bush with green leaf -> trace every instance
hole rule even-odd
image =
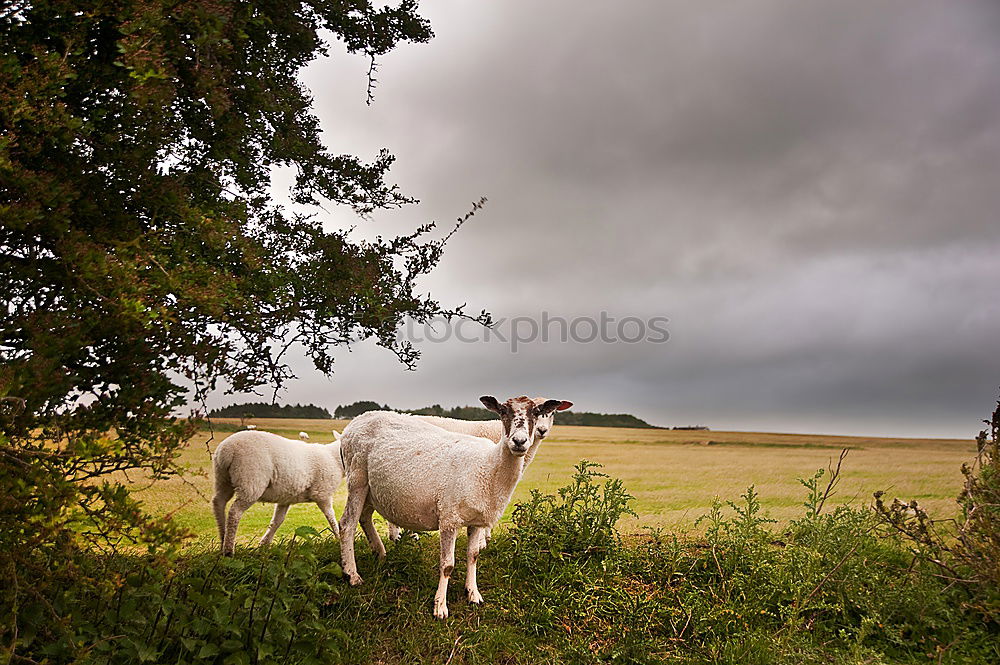
[[[557,495],[541,493],[533,488],[527,501],[516,505],[512,515],[511,541],[515,556],[528,560],[538,556],[547,556],[559,559],[568,557],[580,560],[607,556],[620,542],[615,526],[624,515],[636,515],[629,505],[635,498],[626,491],[620,479],[612,478],[596,470],[602,465],[582,460],[577,464],[570,484],[558,490]]]
[[[935,574],[964,590],[966,597],[963,602],[980,613],[984,620],[1000,628],[1000,400],[990,419],[982,421],[989,427],[976,437],[977,453],[973,462],[962,466],[963,486],[957,500],[961,511],[958,519],[934,519],[914,500],[903,502],[897,499],[886,504],[884,491],[875,493],[875,510],[885,524],[899,534],[916,559],[936,569]]]
[[[82,657],[85,662],[115,663],[210,662],[247,665],[270,662],[325,663],[341,660],[347,638],[342,629],[327,622],[321,610],[332,589],[340,583],[341,570],[334,550],[320,544],[317,530],[303,525],[283,547],[242,552],[236,558],[220,557],[215,551],[190,554],[177,561],[175,567],[165,567],[142,556],[115,556],[94,561],[95,573],[107,576],[113,588],[107,595],[93,596],[80,587],[67,596],[65,609],[73,620],[71,637],[33,649],[31,642],[23,644],[27,652],[59,661]],[[82,652],[73,650],[73,645],[88,645]]]
[[[811,478],[800,480],[807,492],[802,516],[777,532],[762,511],[756,491],[751,486],[739,502],[718,502],[699,522],[704,534],[696,538],[668,537],[658,530],[622,559],[621,573],[637,575],[643,582],[659,586],[669,601],[665,621],[672,636],[709,662],[798,662],[822,654],[858,663],[921,659],[925,653],[945,654],[957,662],[977,662],[997,649],[996,634],[984,629],[962,605],[960,592],[922,565],[915,565],[893,532],[887,532],[872,510],[864,506],[840,505],[830,511],[824,508],[841,475],[839,463],[825,485],[821,482],[828,471],[821,469]]]

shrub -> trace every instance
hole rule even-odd
[[[829,471],[821,469],[811,478],[800,480],[807,492],[801,517],[778,533],[762,510],[754,487],[749,487],[739,502],[717,500],[710,512],[699,520],[704,536],[687,539],[654,530],[636,549],[623,552],[615,564],[618,574],[663,589],[657,611],[671,639],[683,644],[681,652],[697,655],[698,662],[740,663],[809,662],[821,655],[825,662],[880,662],[947,655],[954,662],[980,662],[996,640],[962,609],[954,589],[912,561],[894,533],[887,532],[875,513],[864,506],[841,505],[832,510],[823,509],[839,478],[840,465],[830,471],[829,484],[821,482]]]
[[[964,486],[958,498],[962,511],[962,520],[958,528],[958,537],[955,552],[958,559],[973,572],[975,578],[989,585],[996,591],[1000,586],[1000,399],[990,420],[983,421],[989,426],[989,432],[982,430],[977,437],[977,456],[972,465],[963,465]],[[1000,615],[1000,604],[993,607]]]
[[[875,493],[875,509],[883,522],[902,536],[916,559],[937,568],[936,575],[965,589],[968,595],[966,603],[980,613],[986,621],[1000,627],[1000,400],[990,419],[984,421],[989,428],[980,432],[976,439],[977,453],[973,463],[962,465],[963,487],[957,499],[960,509],[959,520],[934,520],[915,500],[907,503],[895,499],[889,504],[885,503],[883,491]]]
[[[635,498],[624,489],[622,482],[596,470],[602,466],[582,459],[576,466],[572,482],[558,490],[558,495],[542,494],[533,488],[528,502],[516,504],[512,517],[511,541],[516,556],[533,559],[540,555],[561,559],[568,557],[582,561],[591,558],[603,558],[620,542],[615,526],[625,514],[637,516],[628,504]],[[602,485],[598,478],[606,478]]]

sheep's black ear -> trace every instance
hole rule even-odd
[[[560,400],[555,400],[551,399],[544,402],[544,403],[537,407],[537,411],[538,415],[544,416],[549,414],[560,408],[564,402]]]
[[[488,409],[500,415],[501,411],[500,404],[496,398],[489,395],[485,395],[480,398],[481,403]]]

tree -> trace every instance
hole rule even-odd
[[[334,414],[337,419],[350,419],[369,411],[384,410],[392,410],[388,405],[382,406],[373,401],[362,400],[346,405],[338,405],[335,410]]]
[[[111,472],[141,469],[157,478],[176,473],[175,452],[191,433],[191,424],[170,414],[222,384],[236,392],[281,385],[292,376],[282,357],[293,342],[301,345],[320,371],[331,372],[335,347],[370,337],[412,366],[419,354],[394,334],[404,318],[464,315],[414,291],[414,281],[438,262],[446,240],[429,240],[430,223],[403,237],[361,243],[340,230],[326,231],[315,217],[285,211],[266,195],[274,167],[294,168],[293,202],[306,206],[333,203],[349,206],[362,217],[413,202],[385,179],[394,157],[384,150],[371,162],[330,152],[322,143],[308,92],[295,77],[303,65],[328,52],[324,31],[372,62],[402,42],[427,42],[433,34],[411,0],[377,10],[368,0],[229,2],[210,0],[126,0],[83,4],[61,0],[4,3],[0,16],[0,269],[4,306],[0,313],[0,520],[0,562],[8,586],[0,610],[11,611],[41,597],[58,572],[69,568],[84,541],[100,548],[123,537],[153,548],[178,536],[169,524],[145,516]],[[0,615],[0,636],[10,641],[9,623]]]

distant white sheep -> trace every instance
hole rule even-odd
[[[533,446],[537,419],[551,414],[564,402],[549,399],[540,405],[524,396],[500,403],[492,396],[483,396],[483,404],[500,415],[503,432],[499,445],[488,439],[449,431],[417,417],[390,412],[369,412],[356,417],[345,430],[341,440],[348,485],[348,499],[340,525],[343,570],[353,586],[363,582],[357,571],[354,553],[354,536],[359,523],[378,557],[385,557],[385,550],[371,519],[375,509],[393,523],[415,531],[440,530],[440,578],[434,601],[434,616],[447,618],[446,589],[454,568],[454,548],[458,528],[468,527],[466,592],[469,602],[482,603],[476,577],[478,555],[483,546],[482,529],[497,524],[521,476],[529,443]]]
[[[249,424],[245,426],[246,431],[247,430],[256,430],[257,428],[257,426],[252,424]]]
[[[304,441],[308,441],[310,437],[308,433],[303,431],[300,431],[298,435],[300,440]]]
[[[339,535],[339,527],[332,505],[333,494],[344,478],[340,443],[312,444],[285,438],[269,432],[242,431],[229,436],[218,446],[213,457],[215,492],[212,502],[223,554],[233,555],[238,526],[244,512],[257,501],[276,504],[270,525],[260,541],[261,546],[269,544],[283,521],[291,504],[313,502],[322,511],[335,535]],[[233,500],[226,515],[226,503],[235,496]]]

